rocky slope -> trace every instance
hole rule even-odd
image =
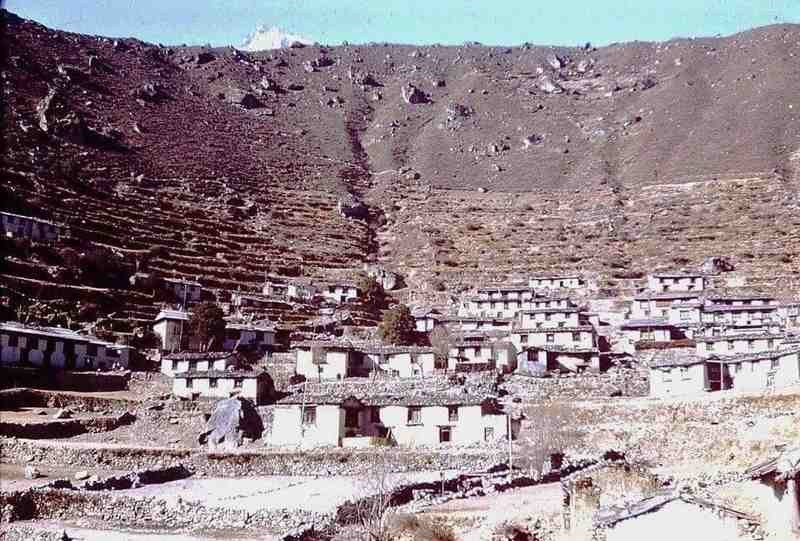
[[[800,100],[800,25],[769,26],[729,37],[577,48],[383,45],[307,46],[264,52],[150,45],[134,39],[113,39],[55,31],[3,11],[3,105],[2,208],[68,223],[79,242],[110,247],[128,263],[157,274],[196,277],[219,292],[257,287],[266,272],[313,275],[348,274],[365,260],[377,260],[408,275],[409,295],[435,297],[434,290],[557,268],[597,272],[603,287],[625,291],[635,287],[637,277],[650,269],[698,266],[708,254],[730,255],[747,286],[794,293],[798,287],[800,220],[797,214],[800,177]],[[17,253],[0,279],[6,291],[36,299],[53,284],[52,261]],[[368,220],[346,219],[335,210],[338,199],[351,192],[371,207]],[[151,317],[152,301],[131,290],[121,294],[130,317]],[[90,285],[75,278],[69,287]]]

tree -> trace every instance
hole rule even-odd
[[[450,350],[459,340],[459,336],[446,327],[438,324],[431,332],[429,338],[430,343],[434,350],[434,352],[437,363],[443,363],[446,365],[447,359],[449,358]]]
[[[201,351],[208,349],[214,344],[221,348],[224,337],[226,324],[222,309],[215,304],[210,302],[199,303],[195,308],[189,322],[190,331],[192,338]]]
[[[380,334],[384,342],[388,344],[405,345],[409,345],[414,342],[415,334],[415,321],[411,314],[409,307],[403,304],[399,304],[384,313],[383,319],[379,327]]]
[[[378,309],[384,305],[386,296],[383,286],[381,284],[375,277],[367,275],[361,275],[357,281],[356,286],[363,296],[364,301],[366,305],[373,309]]]

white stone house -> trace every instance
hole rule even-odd
[[[782,304],[778,308],[778,314],[780,319],[787,328],[795,329],[800,328],[800,302],[791,302]]]
[[[664,343],[685,338],[684,332],[679,329],[674,325],[667,321],[662,319],[643,319],[641,320],[629,320],[624,322],[620,327],[621,342],[625,351],[632,353],[636,350],[636,345],[640,343]]]
[[[190,370],[176,373],[173,378],[173,396],[186,399],[209,398],[227,398],[238,396],[252,400],[257,404],[264,403],[270,397],[274,390],[272,379],[265,371],[238,370],[218,370],[196,371]]]
[[[696,354],[701,357],[708,357],[722,355],[732,355],[770,351],[780,347],[785,337],[784,335],[768,334],[758,333],[760,334],[736,334],[717,336],[695,336],[696,350]]]
[[[163,278],[164,287],[169,291],[173,293],[178,301],[182,303],[186,300],[186,303],[198,302],[201,300],[202,292],[202,287],[199,282],[178,278]]]
[[[181,352],[161,356],[160,366],[160,370],[164,375],[173,376],[178,373],[190,371],[195,372],[201,372],[216,371],[221,372],[239,364],[239,357],[235,353],[227,352]]]
[[[692,394],[696,394],[708,391],[732,390],[737,391],[763,391],[767,389],[784,387],[800,383],[800,348],[794,347],[756,353],[702,358],[690,355],[679,358],[662,360],[650,364],[650,395],[656,397]]]
[[[701,273],[679,272],[671,273],[656,273],[648,275],[647,280],[647,288],[652,292],[660,293],[663,292],[675,292],[679,291],[686,292],[695,292],[702,291],[706,288],[707,280],[705,276]]]
[[[455,317],[439,317],[439,324],[447,327],[453,331],[461,332],[509,331],[513,326],[515,319],[508,317],[494,317],[472,316],[459,316]]]
[[[81,335],[71,330],[54,327],[36,327],[14,322],[1,322],[0,327],[0,360],[2,365],[10,366],[17,365],[74,370],[94,370],[123,369],[129,366],[132,348],[104,341],[92,336]]]
[[[724,295],[720,294],[710,294],[705,295],[705,302],[710,305],[727,306],[752,306],[779,305],[778,301],[773,297],[769,295],[759,294],[728,294]]]
[[[458,444],[494,443],[508,438],[508,419],[493,398],[455,391],[440,390],[436,391],[397,392],[389,394],[361,391],[358,395],[342,396],[342,391],[328,390],[323,392],[307,393],[300,392],[279,400],[274,409],[272,430],[267,443],[280,446],[323,447],[360,447],[378,444],[391,444],[406,447]]]
[[[705,361],[706,360],[689,354],[681,357],[661,359],[650,364],[649,375],[649,394],[653,397],[664,397],[705,393],[710,388]]]
[[[232,292],[230,302],[232,307],[236,309],[262,309],[270,307],[275,301],[274,299],[267,296],[250,294],[238,292]]]
[[[64,226],[45,220],[33,217],[16,214],[8,212],[0,212],[0,231],[5,236],[13,238],[27,238],[31,240],[42,242],[53,242],[58,240],[67,231]]]
[[[520,319],[520,329],[526,329],[548,328],[569,327],[578,327],[580,324],[580,309],[573,307],[559,307],[555,308],[542,308],[522,311]]]
[[[529,278],[528,284],[530,288],[537,289],[579,289],[587,286],[587,282],[583,277],[576,275],[537,275]]]
[[[223,344],[223,350],[231,351],[237,346],[252,350],[263,352],[271,350],[275,343],[275,327],[269,322],[262,321],[260,322],[255,321],[253,322],[239,323],[227,322],[225,332],[225,336]]]
[[[599,372],[603,369],[599,349],[592,347],[587,348],[576,346],[562,346],[549,344],[524,347],[517,356],[517,372],[524,374],[539,375],[549,372],[581,372],[589,370],[595,372]]]
[[[432,308],[423,307],[419,307],[412,310],[412,317],[414,318],[416,331],[426,333],[432,331],[439,322],[442,316],[442,315],[439,311]]]
[[[758,328],[772,324],[781,324],[777,305],[707,305],[702,308],[701,321],[704,324],[729,325],[742,327],[749,326]]]
[[[680,302],[669,304],[666,320],[671,324],[680,327],[692,327],[697,325],[701,322],[702,306],[702,302],[698,301]]]
[[[285,283],[277,281],[269,280],[265,282],[262,288],[262,294],[267,297],[292,300],[303,301],[309,300],[318,294],[318,289],[309,280],[303,279],[296,279]]]
[[[701,292],[678,292],[665,292],[659,293],[647,292],[635,295],[633,301],[630,313],[630,319],[645,319],[656,318],[667,319],[673,321],[670,315],[673,306],[679,306],[691,303],[699,303],[701,299]],[[674,315],[680,320],[680,314],[679,312]]]
[[[542,346],[551,345],[556,346],[575,347],[585,349],[597,348],[597,336],[594,327],[587,325],[579,325],[572,327],[545,327],[530,329],[521,328],[514,330],[511,334],[511,341],[515,347],[519,351],[532,346]]]
[[[178,351],[184,348],[188,343],[188,339],[189,329],[188,325],[190,314],[184,311],[172,310],[161,310],[154,319],[153,332],[160,338],[161,348],[162,351]]]
[[[319,286],[319,294],[328,301],[338,304],[354,301],[359,297],[359,292],[357,287],[354,283],[348,282],[331,282]]]
[[[374,373],[381,373],[403,378],[424,376],[445,367],[437,365],[433,349],[428,347],[406,346],[386,346],[370,344],[356,344],[345,341],[304,341],[293,344],[296,363],[295,372],[310,381],[331,380],[340,380],[346,378],[367,376]]]
[[[498,365],[494,345],[489,342],[457,342],[449,349],[447,367],[449,371],[467,372],[489,370],[495,370]],[[505,364],[507,365],[508,352],[501,348],[497,353],[504,355]]]

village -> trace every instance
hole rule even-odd
[[[205,428],[174,415],[151,441],[163,447],[165,437],[203,452],[290,453],[339,461],[358,455],[365,466],[388,449],[399,450],[389,471],[427,472],[408,464],[410,457],[428,456],[442,473],[441,501],[445,501],[445,482],[502,465],[501,483],[535,485],[556,479],[563,487],[563,504],[554,505],[559,524],[547,534],[530,531],[525,539],[629,539],[662,523],[674,532],[676,516],[687,520],[687,536],[699,522],[713,539],[794,539],[800,529],[798,441],[778,443],[732,478],[729,472],[710,484],[721,491],[738,482],[737,497],[720,498],[705,484],[692,490],[612,447],[578,459],[569,441],[559,443],[564,426],[530,412],[531,399],[608,401],[639,396],[654,408],[709,398],[796,396],[800,382],[800,301],[725,286],[725,261],[709,256],[700,269],[650,273],[637,293],[627,298],[604,298],[590,273],[534,274],[523,282],[476,284],[450,304],[411,302],[417,295],[403,296],[401,275],[371,263],[343,278],[318,279],[266,276],[261,291],[210,291],[192,277],[170,276],[148,280],[161,290],[160,311],[139,336],[99,336],[66,328],[41,326],[11,320],[0,323],[0,353],[4,384],[2,432],[4,464],[18,467],[31,486],[53,459],[31,452],[49,438],[69,449],[75,437],[90,447],[92,439],[128,431],[130,442],[145,443],[138,416],[127,413],[104,418],[102,429],[85,404],[134,389],[146,410],[204,411]],[[3,235],[43,243],[60,243],[59,226],[30,217],[2,213]],[[291,327],[276,324],[269,309],[283,302],[303,313],[319,314]],[[14,493],[4,494],[4,522],[26,518]],[[237,469],[235,475],[288,475],[291,465]],[[33,413],[42,404],[66,404],[52,412],[52,421]],[[103,482],[81,470],[72,477],[89,487]],[[347,471],[327,464],[326,471],[340,475]],[[474,495],[486,495],[486,477]],[[715,478],[715,465],[702,474]],[[471,492],[452,488],[463,499]],[[47,514],[40,508],[28,519]]]

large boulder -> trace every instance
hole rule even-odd
[[[427,97],[424,92],[423,92],[411,83],[408,83],[402,87],[401,91],[402,97],[405,102],[409,104],[417,104],[424,103],[428,101]]]
[[[243,438],[247,437],[254,440],[260,438],[264,429],[263,422],[257,410],[252,402],[239,396],[228,399],[222,400],[216,404],[215,410],[209,418],[206,425],[206,431],[199,436],[199,443],[213,448],[218,447],[234,448],[241,445]]]
[[[368,218],[369,212],[368,208],[359,198],[351,194],[341,197],[338,201],[338,210],[341,215],[348,218],[363,219]]]
[[[711,256],[706,258],[701,268],[702,272],[708,274],[717,274],[725,272],[731,272],[736,268],[729,258],[720,256]]]

